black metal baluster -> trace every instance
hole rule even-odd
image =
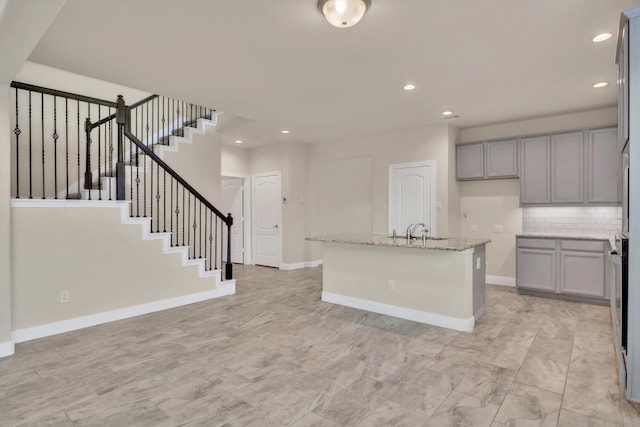
[[[108,124],[109,136],[109,200],[112,200],[112,192],[113,170],[113,129],[112,124],[113,120],[110,120]],[[111,107],[109,110],[111,116]]]
[[[217,264],[218,258],[217,259],[218,250],[218,245],[217,247],[218,239],[218,224],[219,218],[217,215],[215,219],[214,241],[214,261],[215,269],[218,269],[218,262]]]
[[[140,180],[139,173],[139,148],[136,144],[135,146],[136,166],[136,176],[135,180],[136,186],[136,217],[140,217],[139,212],[140,203],[139,202],[139,192],[140,194],[139,187]],[[139,120],[138,119],[138,110],[136,107],[136,112],[135,116],[136,120],[136,131]]]
[[[101,144],[102,140],[101,135],[101,130],[98,126],[97,132],[98,136],[98,196],[99,194],[98,200],[102,200],[102,188],[101,183],[102,179],[101,170]],[[101,105],[98,104],[98,111],[97,116],[98,120],[100,119],[101,115]]]
[[[182,246],[186,245],[185,244],[185,188],[183,185],[182,190],[182,214],[183,212],[182,219]]]
[[[78,99],[76,103],[77,123],[77,171],[78,179],[77,177],[78,193],[78,198],[82,197],[81,196],[81,180],[80,178],[81,174],[80,159],[81,161],[80,144],[80,105]]]
[[[32,102],[31,91],[29,91],[29,149],[29,199],[33,199],[32,184]]]
[[[144,194],[143,197],[143,216],[146,217],[147,215],[146,206],[147,208],[146,202],[147,190],[146,186],[147,170],[147,156],[145,156],[143,168],[143,175],[145,179],[145,184],[143,187]],[[146,140],[147,146],[149,143],[149,129],[150,131],[149,122],[149,107],[150,106],[146,105]]]
[[[156,210],[158,219],[156,225],[156,232],[159,232],[160,220],[160,205],[159,207],[160,199],[160,167],[161,166],[157,165],[156,170],[156,196],[155,194],[156,200]]]
[[[92,184],[91,180],[87,183],[86,174],[91,174],[91,164],[90,160],[91,150],[91,144],[90,131],[87,131],[86,158],[87,158],[85,174],[85,187]],[[87,102],[87,117],[85,121],[85,128],[86,130],[91,123],[91,104]],[[92,200],[92,188],[90,185],[89,190],[89,200]]]
[[[54,146],[54,199],[58,199],[57,170],[57,141],[59,137],[57,130],[57,98],[58,97],[54,96],[54,132],[52,135]]]
[[[189,191],[188,195],[187,210],[187,224],[188,224],[190,220],[191,210],[191,194]],[[190,254],[190,225],[187,231],[187,245],[189,257],[189,259],[191,259]]]
[[[68,98],[65,98],[65,158],[66,180],[66,199],[69,199],[69,137],[68,139],[69,134],[69,130],[68,121],[69,117],[68,112]]]
[[[202,202],[200,202],[199,211],[199,222],[200,226],[199,233],[199,258],[202,258],[202,210]],[[205,251],[205,255],[206,257],[206,253]]]
[[[42,199],[45,199],[45,192],[46,194],[45,187],[45,149],[44,140],[45,142],[44,133],[44,93],[41,93],[41,142],[42,152],[41,150],[42,158]]]
[[[204,228],[205,244],[205,260],[204,264],[205,268],[205,272],[207,269],[207,232],[208,224],[207,220],[208,212],[208,208],[205,208]],[[201,225],[201,229],[202,231],[202,227]]]
[[[173,208],[173,184],[174,180],[172,177],[170,180],[170,208],[169,212],[170,222],[171,244],[172,247],[173,245],[173,214],[172,216]],[[177,187],[177,183],[176,181],[176,185]]]
[[[210,224],[209,231],[208,241],[209,245],[209,256],[208,254],[209,262],[209,270],[213,269],[212,251],[213,237],[213,222],[214,212],[212,211],[210,215],[209,226]]]
[[[133,168],[132,170],[134,158],[133,157],[133,144],[131,140],[129,138],[129,151],[128,149],[129,157],[129,162],[130,168],[129,166],[130,174],[130,199],[131,203],[129,204],[130,208],[130,217],[133,217],[133,182]],[[128,119],[129,121],[130,119],[130,115]]]
[[[167,187],[166,184],[167,174],[166,169],[163,169],[164,178],[163,187],[163,232],[167,232],[166,225],[166,216],[167,218],[166,212],[167,208],[166,203],[166,191]]]
[[[193,244],[194,242],[193,251],[193,257],[195,260],[196,256],[196,247],[197,243],[196,238],[196,231],[197,227],[196,218],[197,213],[196,210],[196,204],[198,200],[197,200],[194,195],[194,199],[193,220],[193,226],[192,224],[193,230]]]
[[[179,208],[179,188],[177,183],[176,185],[176,194],[175,203],[176,209],[175,207],[176,221],[175,244],[175,247],[179,245],[179,215],[180,211]]]
[[[19,125],[19,101],[18,99],[19,95],[18,90],[19,89],[15,88],[15,113],[16,121],[15,119],[16,126],[13,131],[16,137],[16,198],[20,198],[19,185],[20,180],[19,171],[19,164],[20,166],[19,157],[19,136],[21,132]]]

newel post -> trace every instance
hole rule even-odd
[[[233,224],[233,219],[231,213],[228,213],[226,218],[227,232],[227,259],[225,267],[225,280],[231,280],[233,277],[232,265],[231,260],[231,228]]]
[[[117,135],[117,153],[116,176],[117,200],[126,200],[125,181],[124,147],[124,133],[127,120],[126,105],[122,95],[118,95],[116,111],[116,119],[118,128]]]

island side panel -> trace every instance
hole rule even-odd
[[[323,300],[450,328],[460,330],[471,330],[473,326],[473,249],[461,251],[434,250],[390,247],[370,245],[357,245],[333,243],[323,243]],[[363,300],[372,304],[362,304]]]
[[[485,245],[475,246],[473,257],[474,260],[473,265],[473,310],[475,321],[483,314],[485,305],[486,270]]]

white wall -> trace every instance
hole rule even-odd
[[[231,172],[245,174],[250,174],[251,169],[250,166],[250,150],[247,148],[225,145],[221,145],[221,170],[224,172]]]
[[[459,219],[461,235],[490,238],[492,242],[487,247],[487,275],[503,278],[513,281],[515,276],[515,235],[522,232],[522,210],[519,206],[519,179],[508,179],[506,180],[466,181],[459,182],[461,211],[469,213],[467,222],[463,217]],[[599,110],[589,111],[521,121],[469,128],[459,129],[459,142],[464,143],[572,130],[613,125],[617,124],[617,108],[607,108]],[[504,230],[500,233],[494,232],[493,225],[501,225]],[[477,231],[471,231],[472,223],[478,226]]]
[[[457,223],[449,227],[450,206],[456,207],[457,203],[455,191],[450,199],[450,191],[458,185],[449,183],[452,162],[450,156],[454,152],[452,135],[456,132],[445,125],[404,130],[323,144],[317,144],[309,146],[309,180],[307,190],[309,202],[308,227],[309,234],[322,234],[349,231],[365,231],[386,234],[388,226],[388,168],[390,164],[429,160],[436,160],[436,200],[442,207],[436,211],[436,234],[445,236],[457,231]],[[321,259],[321,244],[308,241],[307,260]]]
[[[15,76],[14,80],[21,82],[45,87],[68,92],[115,102],[118,95],[123,95],[125,102],[129,105],[134,103],[151,95],[150,93],[109,82],[88,77],[74,73],[32,62],[26,61]]]
[[[12,353],[13,349],[11,345],[12,317],[12,276],[11,267],[12,259],[11,242],[12,238],[11,229],[11,212],[10,203],[11,199],[10,158],[10,137],[11,133],[9,123],[10,105],[10,89],[8,84],[0,84],[0,237],[0,283],[0,357]]]
[[[217,289],[215,277],[200,278],[197,266],[182,267],[182,253],[163,254],[163,242],[159,240],[141,240],[141,225],[122,225],[120,208],[45,207],[41,208],[13,208],[12,234],[14,290],[13,329],[18,330],[155,301]],[[69,290],[69,303],[60,303],[61,290]],[[34,269],[34,259],[38,265]]]

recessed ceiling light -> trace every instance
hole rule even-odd
[[[284,134],[288,134],[291,132],[288,130],[281,130],[281,133]]]
[[[241,140],[235,140],[235,143],[237,144],[241,144],[244,142]]]
[[[414,90],[416,87],[415,85],[411,84],[407,84],[403,86],[403,90],[408,91]]]
[[[594,84],[593,83],[593,88],[602,88],[608,86],[608,82],[598,82]]]
[[[608,40],[609,39],[613,36],[612,35],[611,33],[601,33],[603,34],[599,34],[592,39],[592,41],[596,43]]]
[[[447,110],[440,113],[444,116],[450,116],[454,114],[453,111]]]

